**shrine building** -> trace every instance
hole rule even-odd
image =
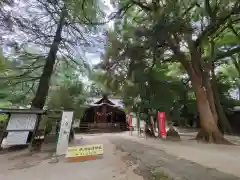
[[[80,123],[80,129],[83,131],[102,131],[106,132],[117,131],[122,131],[127,130],[127,128],[126,115],[124,111],[124,107],[120,99],[113,99],[115,98],[110,99],[107,95],[103,95],[103,97],[99,99],[94,99],[93,103],[89,104],[84,113]]]

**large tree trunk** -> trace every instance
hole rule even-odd
[[[237,56],[232,56],[232,61],[238,73],[238,79],[240,79],[240,54],[235,55]],[[237,82],[238,90],[238,100],[240,100],[240,91],[239,82]]]
[[[205,79],[206,93],[210,108],[212,112],[214,118],[216,122],[217,122],[219,118],[218,119],[218,114],[216,109],[214,96],[212,86],[211,81],[208,77],[208,79]]]
[[[151,116],[150,119],[151,126],[150,126],[152,133],[155,138],[156,134],[155,132],[157,132],[155,130],[155,126],[153,125],[155,125],[153,116]]]
[[[153,127],[152,120],[153,117],[152,116],[148,114],[148,116],[146,120],[146,125],[147,129],[144,129],[147,131],[145,132],[148,136],[152,137],[155,137],[155,133],[153,132],[155,132]]]
[[[219,92],[217,88],[217,84],[215,74],[213,70],[212,75],[212,89],[214,96],[216,108],[218,115],[218,119],[220,126],[220,127],[222,130],[222,131],[227,133],[230,134],[232,133],[232,129],[230,124],[227,118],[223,108],[220,101],[219,96]]]
[[[209,103],[205,88],[203,87],[202,86],[200,79],[200,78],[195,75],[192,78],[192,82],[195,92],[197,104],[197,107],[200,119],[200,124],[201,128],[200,131],[197,136],[196,139],[201,141],[217,143],[221,143],[225,144],[228,143],[224,138],[222,134],[219,130],[217,123],[215,119]]]
[[[238,87],[238,100],[240,100],[240,87]]]
[[[196,41],[192,41],[192,34],[186,33],[184,37],[188,45],[190,52],[190,59],[180,50],[179,39],[178,34],[172,37],[168,36],[167,38],[169,45],[174,53],[178,58],[184,68],[187,72],[191,80],[195,93],[197,103],[197,107],[200,119],[200,125],[201,129],[197,136],[197,140],[203,140],[208,142],[221,143],[229,143],[224,138],[218,127],[217,123],[216,112],[212,111],[211,106],[216,108],[214,104],[214,99],[212,91],[207,92],[207,88],[211,86],[210,79],[205,77],[205,73],[209,73],[208,69],[205,63],[202,58],[202,49],[197,45],[196,47]]]
[[[33,100],[32,101],[31,107],[34,108],[36,108],[43,109],[48,93],[50,84],[51,76],[53,72],[54,67],[56,60],[56,58],[60,42],[61,42],[61,35],[64,24],[64,13],[62,13],[62,17],[61,17],[58,25],[57,28],[54,39],[50,47],[50,50],[46,59],[46,63],[45,63],[42,75],[41,75],[39,83],[36,94]]]

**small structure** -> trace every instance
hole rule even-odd
[[[73,113],[72,111],[63,111],[62,116],[61,124],[58,138],[57,142],[57,146],[56,153],[58,155],[62,155],[66,153],[68,146],[69,138],[72,125]]]
[[[89,130],[94,131],[92,130],[103,131],[122,131],[127,129],[126,115],[123,109],[123,106],[113,103],[110,99],[109,100],[107,95],[104,95],[101,99],[89,105],[89,106],[85,111],[80,123],[80,129],[81,131],[85,130]]]
[[[34,143],[34,140],[37,135],[37,131],[40,121],[41,116],[44,112],[43,110],[31,109],[6,109],[2,108],[1,110],[0,108],[0,114],[6,114],[8,115],[8,119],[4,126],[3,131],[0,138],[0,145],[1,145],[4,138],[6,137],[6,141],[7,145],[13,146],[20,145],[29,145],[30,150],[31,150]]]

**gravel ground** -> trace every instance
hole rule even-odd
[[[78,136],[78,145],[93,144],[98,144],[100,143],[104,145],[104,156],[100,159],[89,161],[73,163],[74,162],[67,162],[64,157],[60,158],[58,162],[50,163],[52,161],[48,153],[40,153],[32,155],[29,155],[25,152],[16,152],[3,155],[0,155],[0,180],[14,180],[18,179],[29,180],[41,180],[45,179],[52,180],[143,180],[142,177],[133,172],[136,165],[130,166],[124,162],[123,157],[125,156],[125,152],[117,151],[115,146],[110,142],[108,136],[102,135],[93,135],[95,136],[84,135],[82,139]]]
[[[145,172],[145,176],[150,176],[149,173],[156,174],[163,174],[167,175],[169,179],[186,180],[239,180],[240,178],[236,177],[232,175],[217,171],[217,170],[205,167],[195,163],[167,154],[163,151],[154,148],[150,146],[144,145],[137,142],[132,141],[128,139],[123,139],[116,137],[112,138],[112,142],[120,149],[123,151],[128,152],[128,158],[135,162],[137,162],[140,166],[140,171],[143,170],[148,171],[148,173]]]
[[[68,162],[64,157],[59,158],[59,160],[53,163],[51,159],[51,152],[43,152],[31,155],[27,154],[23,151],[0,155],[0,179],[9,180],[23,179],[26,180],[41,180],[45,179],[52,180],[131,180],[167,180],[171,179],[186,180],[236,180],[240,179],[231,175],[188,161],[166,153],[152,146],[135,141],[129,137],[129,133],[121,133],[117,134],[105,134],[83,135],[77,135],[75,145],[98,144],[104,144],[104,156],[100,159],[95,160],[75,163]],[[139,141],[145,141],[144,139]]]
[[[218,171],[233,175],[240,178],[240,173],[239,169],[240,165],[240,158],[239,154],[240,150],[240,146],[216,145],[218,144],[207,144],[197,143],[196,141],[183,138],[181,141],[164,141],[159,139],[149,138],[146,140],[137,136],[137,133],[133,134],[133,136],[129,136],[127,133],[117,134],[125,139],[128,139],[132,141],[137,142],[141,144],[150,146],[166,153],[170,155],[184,159],[189,161],[194,162],[208,168],[217,169]]]

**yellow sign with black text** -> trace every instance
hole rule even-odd
[[[104,152],[103,148],[103,144],[96,144],[92,145],[78,146],[72,147],[68,147],[67,154],[66,152],[66,157],[70,157],[87,156],[91,156],[102,155]]]

